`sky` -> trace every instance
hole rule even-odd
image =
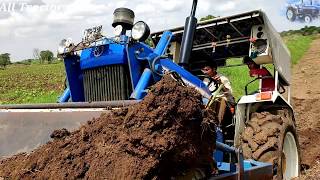
[[[17,61],[25,59],[33,58],[33,51],[36,47],[41,50],[50,50],[56,53],[57,47],[60,41],[65,38],[72,38],[74,42],[79,42],[83,34],[84,29],[99,25],[103,25],[104,32],[110,37],[113,33],[112,22],[114,9],[118,7],[124,7],[132,9],[135,13],[135,21],[143,20],[150,26],[151,32],[153,32],[184,25],[185,17],[189,15],[192,3],[192,0],[115,0],[113,1],[107,0],[18,0],[14,1],[10,0],[0,0],[0,53],[10,53],[12,61]],[[287,3],[296,0],[198,0],[198,5],[196,15],[198,19],[209,14],[222,17],[253,10],[261,9],[266,12],[270,20],[278,31],[282,31],[292,29],[298,29],[307,25],[313,25],[320,26],[320,19],[316,19],[311,24],[307,24],[299,22],[291,22],[287,20],[285,16]]]

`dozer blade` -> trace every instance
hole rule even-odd
[[[87,103],[76,103],[54,104],[28,105],[16,105],[0,106],[0,159],[8,157],[21,152],[30,152],[40,145],[44,144],[50,140],[50,134],[55,130],[65,128],[71,131],[77,128],[82,124],[94,117],[99,117],[103,113],[109,113],[110,108],[121,107],[136,103],[138,101],[115,101],[111,102]]]

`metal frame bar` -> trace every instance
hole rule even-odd
[[[255,10],[253,11],[252,11],[235,15],[226,17],[217,18],[205,21],[199,22],[197,28],[195,29],[198,29],[215,26],[222,24],[220,23],[224,24],[229,22],[233,22],[241,20],[249,19],[251,18],[258,17],[261,15],[261,11],[259,10]],[[173,34],[178,34],[183,32],[183,26],[180,26],[180,27],[169,29],[168,30],[173,32]],[[152,39],[153,38],[159,36],[157,37],[161,37],[163,31],[159,31],[151,34]],[[261,21],[261,19],[258,20]],[[227,18],[227,22],[226,20]]]
[[[288,95],[287,101],[290,106],[291,102],[291,86],[286,86],[288,87],[287,91],[288,91],[287,95]]]
[[[262,77],[259,81],[259,91],[262,92]],[[262,67],[264,66],[260,65],[260,69],[264,68]]]
[[[79,102],[61,103],[57,103],[37,104],[28,104],[8,105],[2,105],[1,104],[0,109],[10,110],[8,109],[54,109],[73,108],[98,108],[117,107],[122,107],[132,105],[137,103],[141,101],[137,100],[125,100],[123,101],[110,101],[90,102]]]
[[[238,37],[240,38],[236,38],[230,39],[230,42],[227,42],[227,40],[219,41],[217,43],[216,47],[218,47],[228,45],[236,44],[245,42],[249,42],[249,38],[247,37]],[[205,49],[212,48],[212,47],[211,43],[204,43],[206,44],[195,45],[192,50],[195,51]]]
[[[274,77],[275,81],[275,87],[274,92],[276,92],[277,94],[278,90],[279,76],[279,74],[277,70],[276,69]]]
[[[228,22],[232,28],[240,34],[240,36],[244,37],[242,36],[244,36],[234,25],[230,22]]]
[[[145,68],[145,69],[140,78],[135,88],[130,97],[130,98],[135,99],[141,99],[147,94],[146,89],[151,81],[152,77],[152,72],[149,68]]]
[[[216,39],[219,39],[217,37],[206,28],[202,28],[213,37]]]
[[[238,176],[237,176],[239,180],[243,180],[244,178],[243,179],[244,169],[244,162],[243,164],[244,159],[242,154],[242,150],[241,149],[237,149],[233,147],[231,147],[227,145],[220,142],[216,141],[216,146],[217,150],[218,150],[229,153],[234,154],[238,157],[237,158],[238,163],[237,164]]]
[[[259,162],[252,160],[245,160],[245,164],[250,166],[251,167],[246,168],[244,172],[243,173],[243,179],[249,180],[264,179],[272,179],[273,176],[272,171],[272,164]],[[223,174],[217,175],[219,176],[208,178],[211,180],[223,179],[234,180],[239,180],[239,172],[232,172],[234,173],[229,173]]]

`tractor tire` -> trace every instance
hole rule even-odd
[[[297,16],[294,10],[290,8],[291,9],[287,9],[286,16],[288,20],[293,22],[294,21],[295,21]]]
[[[311,15],[305,15],[304,18],[304,22],[307,23],[311,23],[312,21],[313,20]]]
[[[294,124],[290,118],[285,116],[283,112],[282,115],[274,115],[268,112],[263,112],[259,113],[253,113],[250,120],[241,136],[242,144],[241,144],[243,152],[245,159],[252,159],[263,162],[268,162],[273,164],[273,179],[291,179],[298,176],[300,171],[299,145]]]

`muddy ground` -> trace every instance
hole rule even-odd
[[[212,155],[215,145],[215,119],[212,112],[205,111],[202,102],[202,96],[191,87],[184,87],[180,85],[169,76],[166,76],[152,88],[151,92],[139,104],[118,110],[114,110],[110,113],[101,115],[101,117],[90,121],[75,131],[71,133],[64,129],[53,132],[51,136],[54,140],[40,147],[30,154],[20,154],[5,160],[0,161],[0,178],[21,179],[138,179],[169,179],[175,176],[180,176],[190,169],[201,168],[204,172],[209,174],[215,170]]]
[[[319,165],[320,159],[320,99],[320,39],[312,41],[311,47],[298,64],[294,66],[292,74],[293,76],[292,87],[293,107],[294,107],[298,133],[303,167],[307,169],[312,168],[305,172],[308,174],[300,178],[307,179],[320,179],[318,172],[320,173]]]

